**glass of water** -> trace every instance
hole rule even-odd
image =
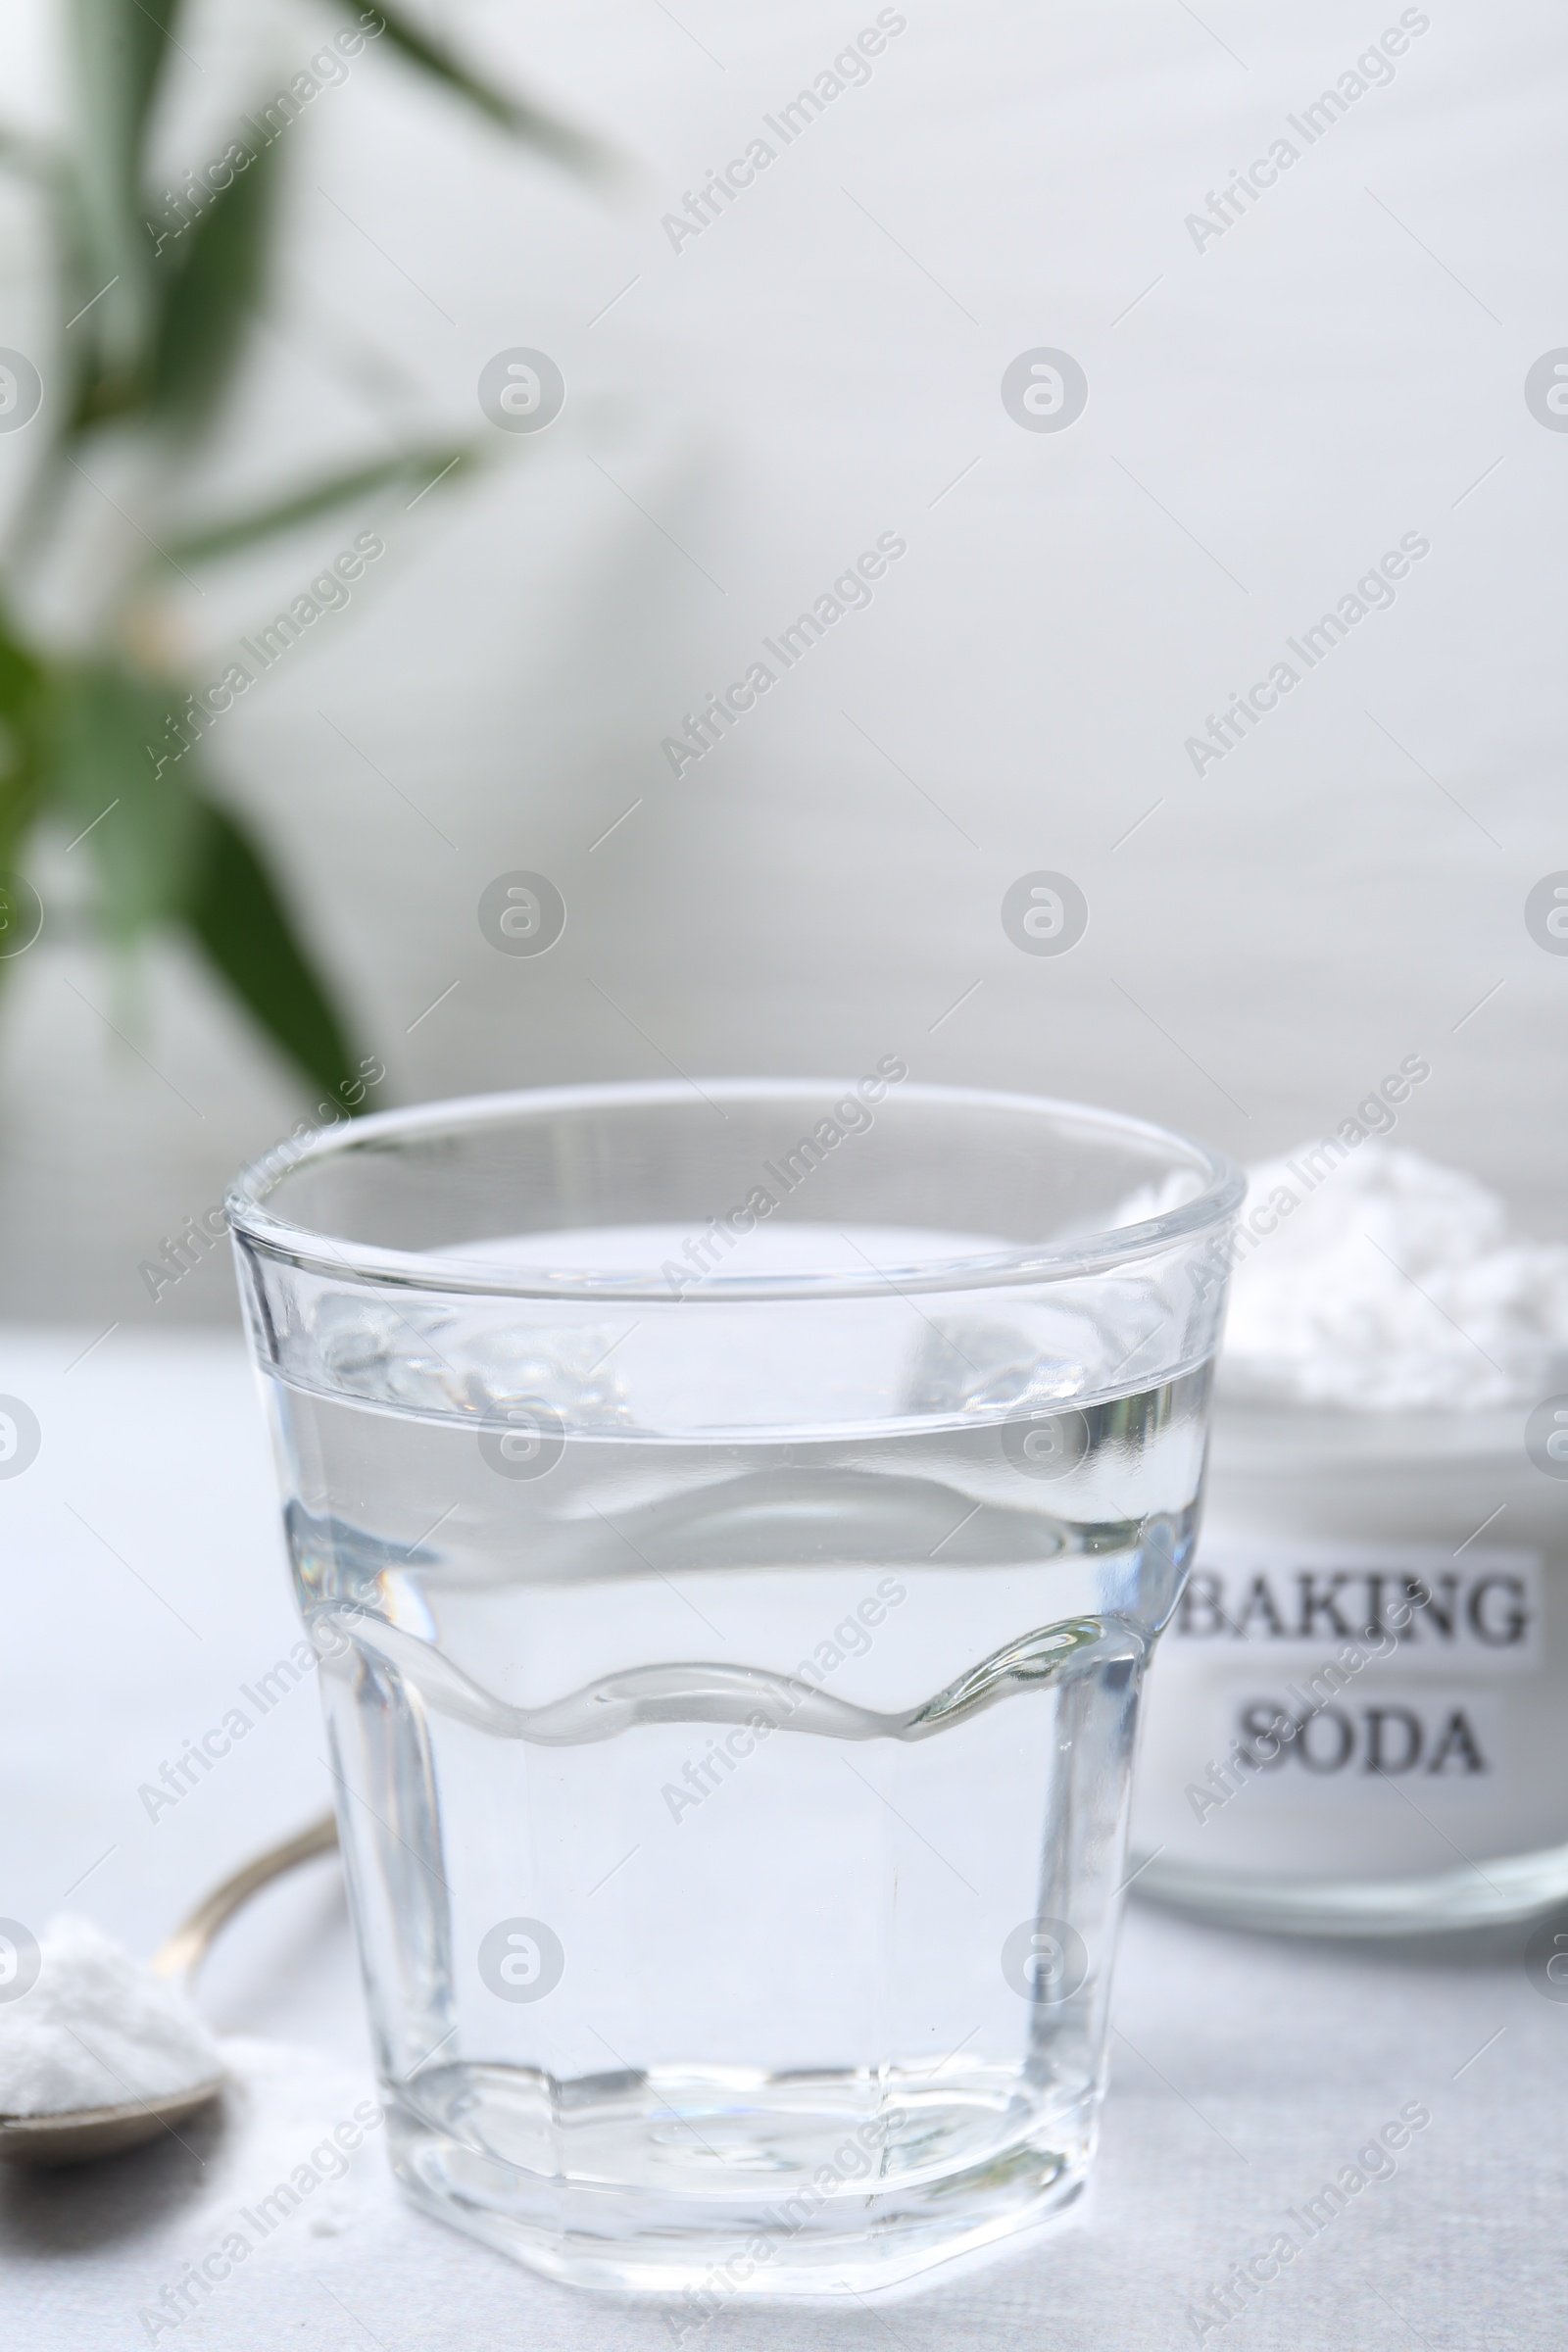
[[[563,2280],[674,2294],[677,2337],[740,2295],[865,2293],[1037,2222],[1079,2189],[1094,2146],[1140,1684],[1194,1549],[1228,1224],[1241,1182],[1214,1154],[1135,1120],[1067,1104],[914,1085],[893,1054],[857,1082],[597,1087],[488,1098],[375,1116],[282,1149],[240,1180],[229,1202],[251,1333],[270,1404],[299,1601],[318,1651],[345,1859],[397,2174],[422,2206]]]

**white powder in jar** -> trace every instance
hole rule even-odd
[[[86,1918],[64,1914],[50,1921],[38,1944],[38,1976],[25,1992],[0,2003],[0,2116],[53,2115],[172,2095],[220,2077],[225,2069],[217,2044],[177,1985],[153,1974]]]
[[[1225,1394],[1240,1400],[1288,1400],[1350,1408],[1473,1410],[1533,1401],[1568,1380],[1568,1249],[1509,1236],[1505,1203],[1474,1177],[1369,1139],[1336,1165],[1319,1143],[1250,1168],[1232,1281],[1222,1374]]]

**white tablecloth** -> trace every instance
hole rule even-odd
[[[1502,2352],[1568,2342],[1568,2260],[1563,2249],[1568,2006],[1542,1998],[1522,1967],[1523,1930],[1482,1948],[1358,1949],[1229,1936],[1134,1906],[1124,1936],[1115,1995],[1114,2077],[1094,2188],[1069,2219],[1026,2244],[899,2300],[840,2311],[742,2307],[714,2319],[706,2347],[900,2346],[918,2352],[964,2343],[1159,2352],[1200,2340],[1193,2314],[1235,2265],[1266,2254],[1272,2240],[1401,2107],[1420,2101],[1432,2123],[1228,2323],[1200,2338],[1256,2352],[1429,2345],[1436,2352]],[[68,1901],[142,1951],[234,1860],[319,1810],[326,1792],[315,1697],[308,1685],[280,1703],[210,1777],[151,1821],[137,1789],[296,1639],[259,1410],[237,1342],[110,1336],[68,1370],[94,1333],[0,1337],[0,1392],[27,1401],[43,1428],[38,1460],[0,1487],[5,1619],[6,1916],[35,1924]],[[70,2175],[0,2177],[0,2340],[9,2352],[110,2352],[150,2341],[145,2313],[373,2089],[336,1862],[322,1861],[261,1899],[219,1946],[203,1983],[203,2007],[232,2043],[238,2086],[222,2110],[150,2150]],[[400,2352],[668,2346],[658,2305],[586,2298],[547,2283],[402,2205],[373,2129],[343,2179],[327,2180],[156,2342],[224,2352],[376,2344]]]

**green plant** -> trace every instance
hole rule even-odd
[[[0,572],[0,871],[14,874],[34,827],[53,818],[80,838],[94,859],[94,911],[101,936],[127,953],[155,929],[178,928],[298,1070],[336,1096],[352,1065],[343,1020],[262,853],[215,790],[200,727],[186,749],[175,717],[195,684],[164,651],[170,635],[161,613],[172,571],[182,577],[398,484],[461,478],[469,451],[416,446],[286,488],[256,509],[190,519],[181,482],[241,391],[253,327],[274,273],[276,191],[289,141],[237,127],[221,162],[204,171],[198,203],[155,193],[148,155],[159,102],[185,55],[174,37],[181,0],[69,0],[70,125],[66,139],[49,147],[0,129],[0,166],[30,180],[45,220],[58,319],[31,468]],[[336,54],[357,55],[348,42],[383,39],[406,63],[504,130],[579,169],[598,169],[601,151],[540,110],[486,86],[452,51],[392,10],[342,0]],[[66,649],[28,610],[89,486],[101,497],[106,463],[142,550],[99,595],[85,636]],[[15,409],[20,387],[13,369],[0,387]]]

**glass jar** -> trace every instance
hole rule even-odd
[[[1535,1409],[1360,1413],[1289,1404],[1216,1406],[1202,1541],[1149,1692],[1135,1817],[1137,1885],[1145,1893],[1245,1927],[1349,1936],[1404,1933],[1524,1918],[1568,1896],[1568,1494],[1546,1423],[1559,1397]]]

